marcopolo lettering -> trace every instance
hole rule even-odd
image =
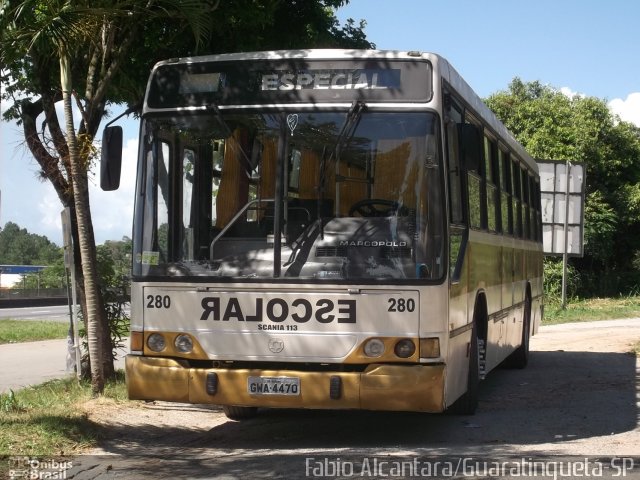
[[[263,74],[261,87],[262,91],[279,91],[313,89],[320,90],[324,89],[328,90],[351,89],[388,89],[389,87],[381,82],[379,78],[379,73],[375,72],[355,71],[311,71],[313,72],[295,73],[279,73]]]
[[[407,247],[407,242],[403,241],[399,242],[395,241],[362,241],[340,241],[340,246],[344,246],[357,247],[361,246],[368,247]]]
[[[303,298],[298,298],[288,301],[281,298],[274,298],[267,300],[260,298],[253,298],[251,308],[246,310],[247,301],[244,310],[238,298],[234,297],[223,298],[219,297],[204,297],[201,302],[203,311],[200,320],[228,321],[233,320],[248,322],[259,322],[268,321],[278,323],[290,319],[297,323],[305,323],[311,320],[326,324],[336,321],[340,323],[356,323],[356,300],[334,300],[323,298],[312,302]]]

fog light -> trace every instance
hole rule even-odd
[[[163,335],[158,333],[152,333],[147,339],[147,345],[152,351],[156,352],[160,352],[164,350],[166,346],[166,343]]]
[[[395,346],[394,351],[397,356],[401,358],[409,358],[415,353],[416,349],[415,345],[413,341],[409,339],[403,339],[398,341]]]
[[[385,348],[384,343],[379,339],[370,339],[365,343],[364,348],[364,353],[369,357],[379,357],[383,355]]]
[[[174,344],[178,352],[185,353],[190,353],[193,349],[193,342],[190,336],[185,334],[179,334],[175,339]]]

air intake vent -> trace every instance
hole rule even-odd
[[[377,257],[380,258],[390,259],[403,258],[412,258],[412,249],[408,247],[384,247],[380,247],[374,250],[368,250],[372,253],[377,251]],[[324,246],[322,247],[317,247],[315,255],[317,257],[348,257],[348,248],[345,246]]]
[[[405,247],[382,247],[380,253],[381,258],[393,259],[396,258],[411,258],[411,254],[412,252],[411,248]]]
[[[316,247],[316,257],[347,257],[347,246],[324,246],[322,247]]]

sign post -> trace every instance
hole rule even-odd
[[[540,176],[544,253],[548,255],[562,255],[563,259],[562,292],[562,309],[566,308],[567,270],[569,256],[581,257],[583,253],[585,189],[586,181],[586,169],[584,163],[567,161],[537,160]]]
[[[73,354],[75,361],[75,367],[77,378],[80,379],[82,374],[81,369],[81,355],[79,333],[78,310],[75,271],[75,262],[73,246],[73,242],[71,234],[71,220],[69,207],[67,207],[61,213],[65,267],[69,272],[70,281],[68,283],[68,290],[70,285],[71,292],[69,304],[70,308],[70,318],[73,336],[73,346],[69,341],[69,355]]]

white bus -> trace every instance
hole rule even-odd
[[[538,169],[536,164],[445,59],[432,53],[383,51],[313,50],[246,53],[174,59],[158,63],[151,72],[141,118],[134,223],[130,353],[125,360],[129,398],[222,405],[229,418],[248,418],[260,407],[474,413],[478,402],[478,384],[490,370],[503,363],[522,368],[527,364],[530,336],[536,332],[542,316],[542,236]],[[105,128],[102,187],[113,190],[119,181],[121,128]]]

